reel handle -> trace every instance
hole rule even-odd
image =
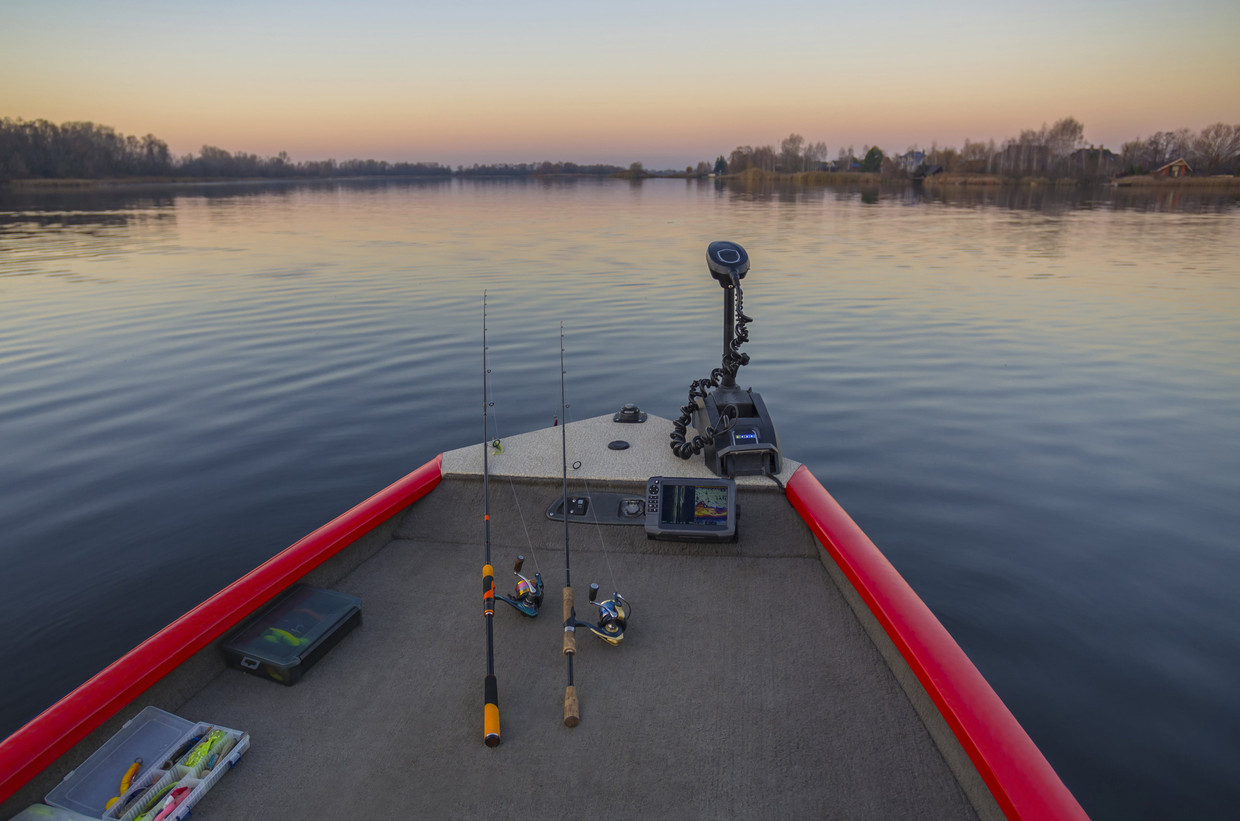
[[[592,603],[596,603],[597,598],[599,591],[599,585],[596,583],[590,583],[589,601]]]
[[[514,566],[513,573],[520,573],[522,568],[525,556],[519,555],[516,559]]]

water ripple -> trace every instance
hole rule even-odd
[[[1234,619],[1240,484],[1240,210],[1226,201],[1007,190],[932,194],[602,182],[234,185],[0,199],[0,562],[0,625],[5,631],[0,732],[11,729],[177,614],[321,523],[435,454],[476,438],[482,290],[487,289],[495,419],[504,435],[545,425],[558,410],[559,326],[564,323],[573,418],[610,412],[623,400],[674,418],[690,384],[719,364],[721,290],[704,272],[704,245],[719,237],[742,241],[754,261],[744,286],[753,360],[740,379],[764,393],[790,457],[808,463],[947,625],[1095,817],[1136,817],[1139,806],[1204,818],[1240,800],[1227,771],[1238,727],[1229,692],[1240,675],[1240,619]]]

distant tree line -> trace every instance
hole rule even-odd
[[[579,164],[571,162],[555,162],[545,161],[540,163],[507,163],[483,165],[475,164],[469,167],[458,166],[456,172],[459,176],[514,177],[561,175],[611,175],[625,170],[621,166],[606,164]]]
[[[45,120],[28,121],[0,118],[0,179],[59,178],[87,179],[137,177],[268,178],[386,176],[449,176],[452,168],[436,163],[417,163],[354,159],[293,162],[284,151],[273,157],[262,157],[241,152],[233,153],[214,146],[204,146],[199,153],[173,158],[165,142],[149,134],[141,138],[120,134],[110,127],[87,122],[71,122],[58,125]]]
[[[213,146],[204,146],[198,156],[186,155],[174,167],[169,175],[182,177],[265,178],[311,178],[389,176],[450,176],[452,168],[436,163],[417,163],[354,159],[339,162],[333,159],[314,161],[293,162],[285,152],[266,158],[240,152],[232,153]]]
[[[110,176],[161,176],[171,172],[173,162],[166,143],[150,134],[140,138],[119,134],[111,128],[87,122],[70,122],[59,126],[45,120],[27,121],[6,118],[0,121],[0,178],[88,178]]]
[[[751,169],[774,173],[796,173],[806,171],[839,171],[878,172],[888,176],[905,176],[919,170],[923,173],[989,174],[1013,178],[1035,176],[1086,180],[1152,172],[1170,162],[1183,157],[1198,174],[1240,174],[1240,124],[1230,125],[1220,122],[1194,133],[1187,128],[1172,132],[1159,132],[1148,138],[1125,143],[1118,154],[1103,147],[1085,145],[1083,124],[1069,116],[1049,126],[1024,130],[1000,143],[965,141],[961,148],[932,146],[926,149],[910,145],[904,154],[888,155],[876,146],[863,146],[860,159],[852,146],[840,147],[835,159],[830,159],[825,142],[810,142],[793,132],[777,146],[739,146],[726,157],[719,155],[712,168],[715,174],[739,174]]]
[[[369,159],[293,161],[285,151],[271,158],[204,145],[199,153],[173,157],[165,143],[152,135],[138,138],[122,135],[110,127],[87,122],[73,122],[57,125],[45,120],[28,121],[6,118],[0,120],[0,180],[37,178],[84,179],[138,177],[247,178],[416,177],[476,176],[609,175],[625,170],[619,165],[554,162],[460,166],[456,169],[437,163],[391,162]]]
[[[1147,174],[1177,159],[1185,159],[1198,174],[1240,174],[1240,124],[1215,123],[1197,132],[1184,128],[1124,143],[1119,153],[1085,144],[1083,124],[1068,116],[1049,126],[1024,130],[1000,143],[964,141],[962,147],[909,147],[904,154],[888,155],[876,146],[864,146],[859,159],[852,146],[840,147],[834,160],[829,157],[827,145],[793,133],[776,145],[738,146],[728,156],[686,167],[684,177],[737,174],[753,169],[767,173],[836,172],[874,172],[893,177],[939,172],[1024,177],[1102,179],[1124,174]],[[150,134],[140,138],[121,134],[109,127],[87,122],[54,123],[0,118],[0,180],[38,178],[119,178],[130,177],[261,178],[400,177],[525,177],[549,175],[589,175],[658,176],[680,172],[648,172],[638,162],[626,169],[617,165],[563,162],[511,163],[451,167],[438,164],[355,159],[293,162],[284,151],[270,158],[204,145],[199,153],[173,157],[166,143]]]

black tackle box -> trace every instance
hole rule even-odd
[[[347,634],[361,623],[361,599],[355,596],[305,585],[296,585],[266,606],[230,635],[223,644],[226,661],[229,666],[287,685],[295,684],[316,663]]]

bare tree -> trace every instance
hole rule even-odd
[[[727,162],[727,167],[728,173],[735,174],[741,173],[751,167],[754,150],[751,146],[746,145],[744,146],[739,146],[732,151]]]
[[[1196,162],[1204,173],[1213,174],[1221,169],[1231,167],[1240,153],[1240,124],[1230,125],[1219,122],[1204,128],[1192,142],[1192,153]]]
[[[792,133],[780,143],[779,166],[781,170],[787,173],[795,172],[804,170],[801,149],[804,142],[804,137],[796,133]]]
[[[1084,126],[1073,117],[1067,117],[1058,121],[1047,131],[1044,125],[1045,143],[1051,150],[1052,154],[1056,159],[1062,159],[1070,154],[1083,143]]]
[[[769,172],[773,172],[776,167],[777,156],[773,147],[768,145],[755,148],[752,155],[752,164],[760,170]]]
[[[987,148],[986,144],[979,142],[972,142],[966,138],[959,155],[962,171],[978,173],[985,170],[988,162],[990,153]]]
[[[807,170],[818,170],[821,163],[825,162],[829,154],[827,145],[820,141],[806,146],[804,153],[804,158]]]

